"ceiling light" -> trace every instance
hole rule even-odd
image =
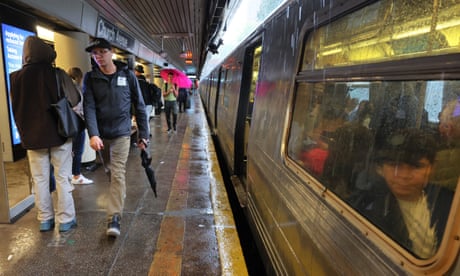
[[[186,58],[187,56],[187,54],[185,50],[184,38],[182,38],[182,51],[179,56],[181,57],[179,58]]]
[[[160,50],[159,54],[162,58],[166,58],[168,54],[164,51],[164,38],[162,35],[161,40],[161,52]]]

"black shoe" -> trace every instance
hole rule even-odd
[[[106,232],[107,236],[116,237],[118,237],[120,234],[120,221],[121,219],[119,214],[114,214],[108,224],[107,230]]]

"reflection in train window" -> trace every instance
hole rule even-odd
[[[457,36],[460,31],[460,24],[458,17],[460,6],[459,1],[404,1],[384,0],[375,3],[316,30],[306,45],[304,52],[303,71],[310,69],[319,69],[368,63],[404,59],[411,57],[429,56],[458,52],[460,41]]]
[[[460,81],[383,81],[361,82],[332,82],[301,83],[297,86],[288,143],[288,156],[309,174],[378,227],[386,234],[417,257],[425,259],[434,255],[442,239],[453,196],[457,186],[460,172]]]

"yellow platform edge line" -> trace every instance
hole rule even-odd
[[[248,275],[247,267],[245,261],[236,227],[227,194],[222,174],[218,162],[214,146],[214,145],[210,136],[208,139],[208,155],[209,165],[211,198],[213,209],[215,223],[216,235],[219,248],[221,267],[221,275],[236,275],[243,276]]]

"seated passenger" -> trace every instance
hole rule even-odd
[[[448,102],[439,117],[439,124],[438,129],[442,143],[442,146],[437,153],[434,165],[434,171],[431,178],[431,182],[447,187],[452,190],[456,189],[460,173],[460,101],[456,99],[455,100]]]
[[[327,187],[332,190],[338,195],[342,197],[348,197],[350,192],[353,190],[353,186],[359,173],[365,169],[373,136],[372,132],[367,128],[358,122],[353,122],[339,128],[331,135],[328,145],[328,154],[325,159],[323,168],[322,179]]]
[[[305,141],[305,148],[300,154],[300,159],[303,163],[303,166],[311,173],[316,176],[320,176],[323,172],[325,160],[327,159],[328,153],[328,145],[326,141],[327,140],[326,133],[323,134],[316,142],[309,144]]]
[[[388,101],[378,113],[372,118],[370,125],[371,128],[376,130],[376,144],[379,145],[394,131],[409,128],[413,128],[417,126],[419,99],[414,95],[406,95],[402,94],[395,97]],[[427,113],[424,109],[422,113],[421,121],[420,123],[422,127],[426,127],[427,123]]]
[[[372,103],[367,100],[362,100],[359,104],[356,109],[351,112],[348,119],[351,122],[356,122],[363,126],[367,128],[369,128],[370,123],[372,115],[374,111],[374,107],[373,107]]]
[[[333,133],[339,128],[343,126],[346,121],[345,113],[340,109],[334,109],[333,107],[330,107],[322,112],[322,117],[317,126],[307,136],[303,143],[303,149],[298,158],[303,162],[304,167],[311,173],[316,176],[322,176],[325,161],[328,155],[328,148],[332,138]]]
[[[352,196],[349,201],[352,206],[394,240],[420,258],[428,258],[434,255],[441,241],[445,228],[453,196],[453,192],[441,186],[428,183],[436,151],[436,146],[434,138],[416,128],[397,131],[388,136],[381,148],[377,149],[375,157],[375,170],[369,175],[367,180],[372,184],[367,189],[361,190]]]

